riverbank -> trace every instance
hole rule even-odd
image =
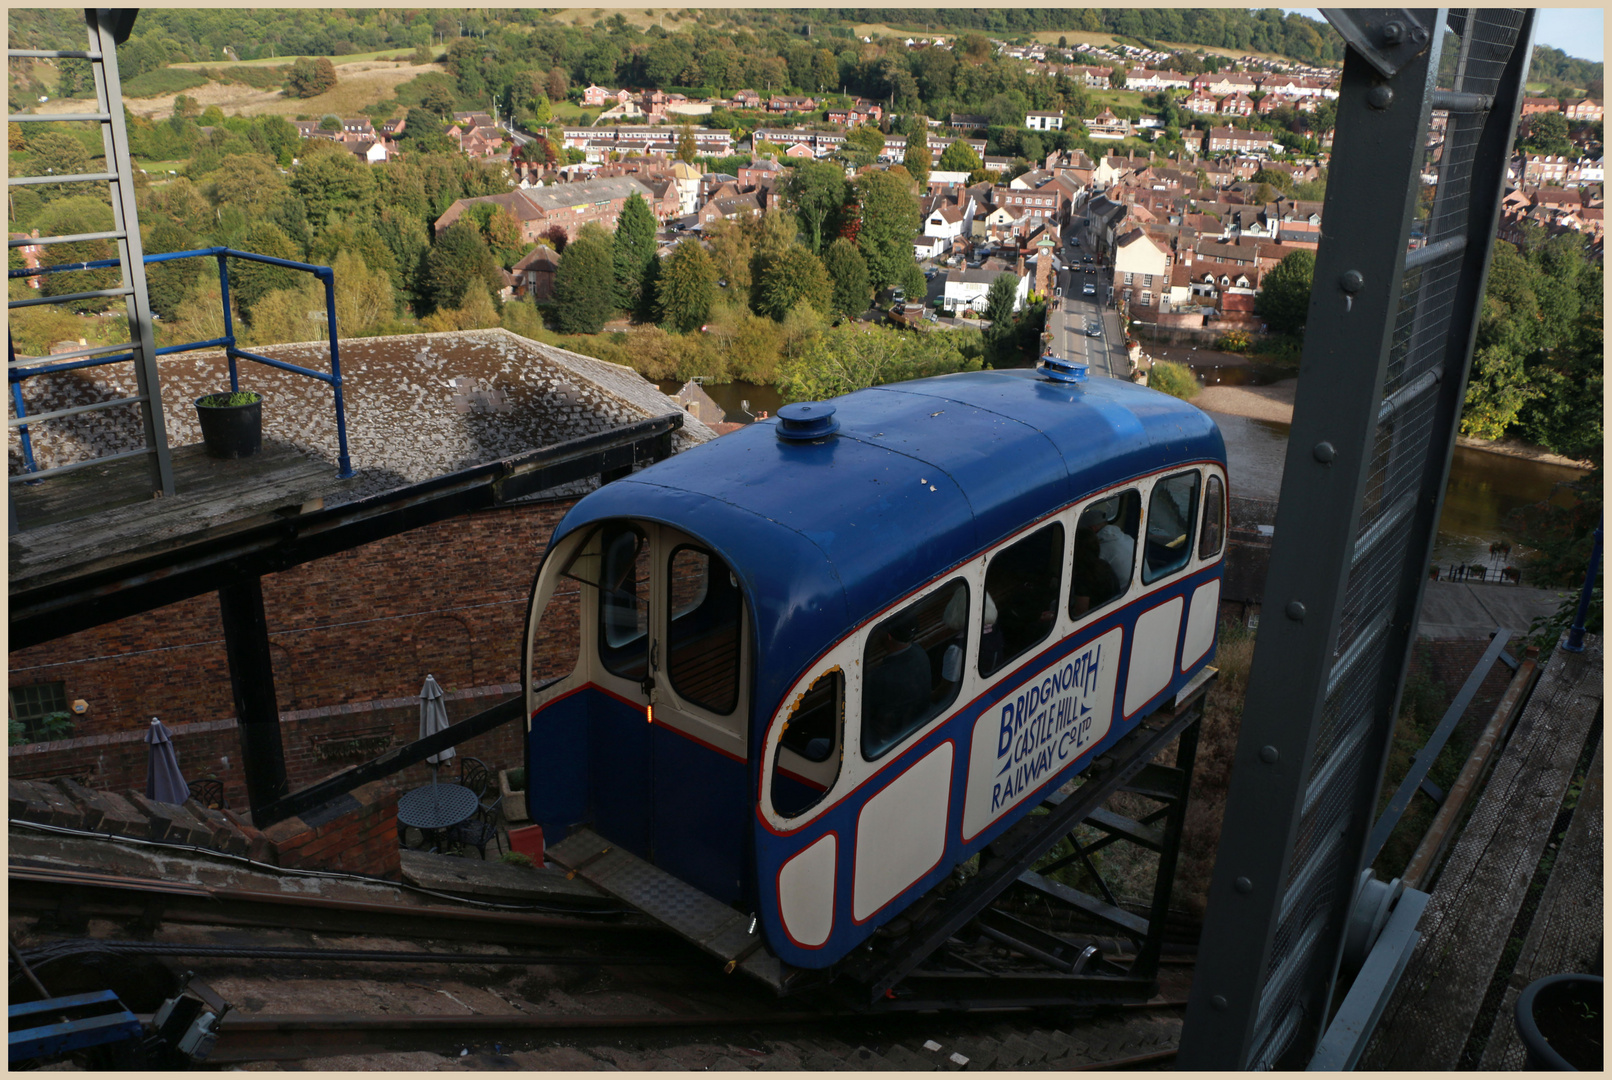
[[[1291,424],[1298,380],[1293,378],[1262,386],[1215,385],[1206,387],[1193,399],[1193,404],[1206,411],[1223,413],[1263,421]],[[1589,464],[1568,458],[1542,447],[1516,439],[1492,441],[1458,436],[1457,446],[1535,462],[1577,469],[1587,469]]]

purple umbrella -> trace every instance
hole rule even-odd
[[[162,803],[183,804],[189,797],[189,787],[181,772],[169,731],[158,718],[153,717],[145,739],[150,745],[146,797]]]

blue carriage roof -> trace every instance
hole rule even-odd
[[[1095,490],[1184,461],[1224,460],[1224,444],[1214,421],[1190,403],[1126,382],[1098,377],[1078,386],[1055,383],[1024,370],[957,374],[872,388],[834,400],[839,433],[818,442],[798,443],[777,439],[774,423],[759,423],[686,452],[590,493],[574,507],[556,531],[555,539],[604,518],[637,518],[671,525],[710,544],[739,574],[752,601],[760,656],[791,660],[757,665],[757,705],[768,709],[812,660],[858,622],[1027,524]]]

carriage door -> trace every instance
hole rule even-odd
[[[748,676],[746,671],[743,596],[737,578],[722,559],[695,538],[668,528],[636,524],[646,543],[632,558],[633,572],[610,576],[622,582],[648,577],[633,589],[606,590],[601,597],[601,653],[609,669],[613,642],[634,643],[636,664],[617,666],[616,672],[636,679],[636,696],[644,706],[648,739],[647,761],[624,763],[630,771],[644,770],[644,791],[622,801],[648,807],[647,854],[658,866],[725,902],[740,898],[750,809],[746,762]]]
[[[654,844],[656,864],[726,903],[742,896],[751,808],[747,758],[748,687],[743,596],[737,577],[722,558],[694,539],[665,527],[660,531],[659,558],[664,600],[656,619],[659,639],[653,716],[654,788]]]

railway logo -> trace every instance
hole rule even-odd
[[[1112,718],[1117,669],[1123,630],[1117,627],[1076,652],[1063,657],[1013,689],[981,715],[974,727],[963,819],[963,839],[968,840],[1082,756],[1108,733]]]

